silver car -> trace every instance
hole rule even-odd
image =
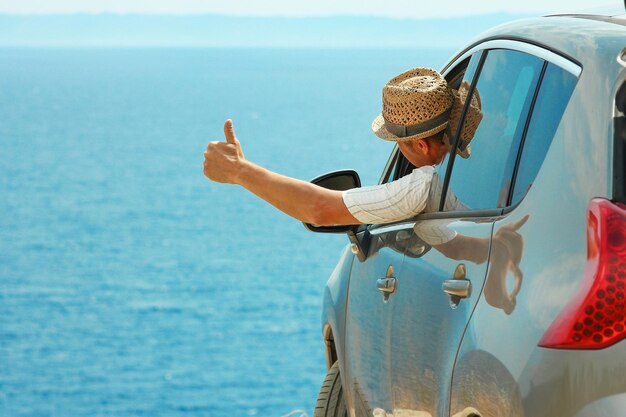
[[[472,416],[593,417],[626,415],[626,289],[626,11],[622,8],[598,15],[558,15],[518,21],[491,29],[459,52],[441,71],[454,89],[465,83],[482,104],[483,118],[471,144],[471,158],[463,159],[450,155],[436,169],[441,186],[435,194],[439,210],[394,224],[347,227],[307,227],[320,232],[346,232],[350,240],[325,288],[322,324],[329,372],[319,394],[315,416]],[[381,184],[401,177],[414,169],[395,148],[382,174]],[[343,189],[359,185],[356,173],[342,170],[313,181],[329,188]],[[446,200],[453,193],[465,204],[464,210],[446,211]]]

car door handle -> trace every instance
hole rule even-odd
[[[392,277],[389,278],[382,278],[377,280],[377,286],[378,290],[386,294],[390,294],[396,291],[396,278]]]
[[[443,282],[442,288],[444,292],[452,297],[457,297],[460,299],[469,297],[471,294],[471,281],[467,279],[450,279]]]
[[[377,280],[377,289],[383,293],[383,302],[387,302],[391,294],[396,291],[397,282],[396,278],[392,277],[388,278],[382,278]]]
[[[387,269],[386,276],[385,278],[381,278],[377,280],[377,289],[383,293],[383,300],[386,302],[391,294],[396,290],[397,285],[397,281],[394,276],[394,269],[393,265],[389,265]]]
[[[461,300],[471,296],[471,281],[466,278],[466,269],[464,264],[459,264],[455,270],[453,275],[453,279],[445,280],[442,285],[442,290],[449,296],[451,309],[457,308]]]

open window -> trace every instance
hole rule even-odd
[[[408,161],[396,146],[392,152],[387,166],[381,179],[380,184],[394,181],[411,173],[415,167],[412,163]],[[445,76],[448,83],[452,88],[457,89],[460,85],[471,61],[471,59],[473,63],[468,70],[474,71],[478,61],[478,56],[473,57],[475,58],[469,57],[465,59],[457,65]]]

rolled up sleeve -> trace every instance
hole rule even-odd
[[[404,220],[415,216],[424,211],[429,197],[429,192],[435,169],[431,166],[417,168],[410,174],[398,180],[385,184],[347,190],[342,193],[344,203],[352,215],[362,223],[373,224],[389,223]]]

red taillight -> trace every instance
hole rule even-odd
[[[588,247],[587,254],[587,265],[582,286],[568,305],[555,320],[539,342],[540,347],[568,349],[601,349],[616,343],[626,337],[626,205],[602,199],[592,199],[588,209],[587,234]]]

